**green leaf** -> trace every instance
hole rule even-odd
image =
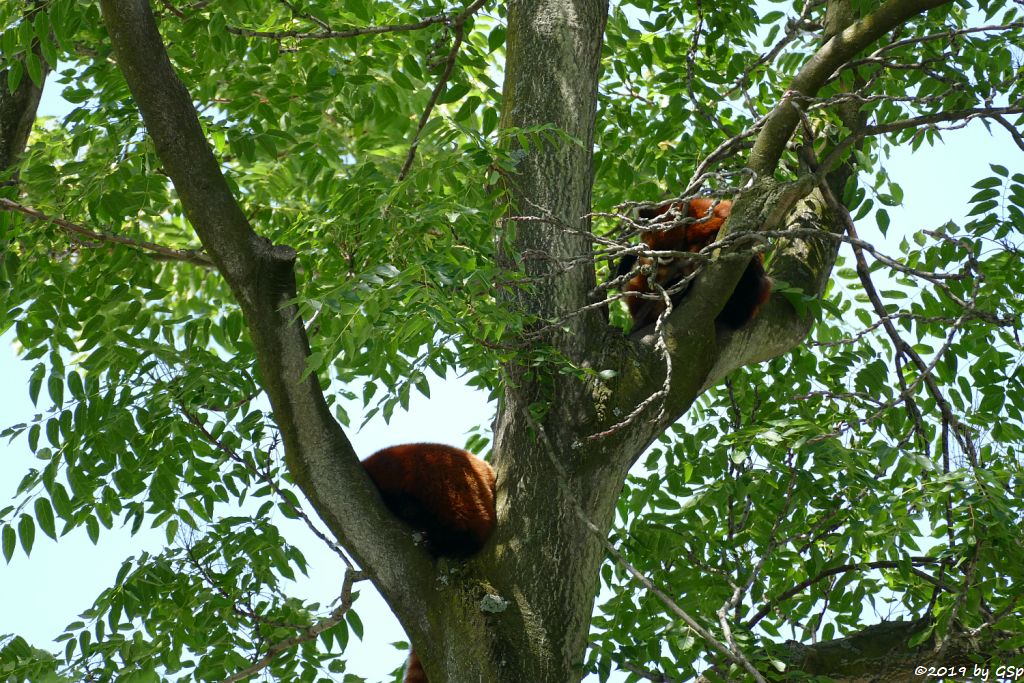
[[[24,66],[21,60],[17,59],[14,59],[8,62],[7,75],[7,87],[10,92],[16,91],[21,82],[24,71]]]
[[[52,487],[51,498],[53,506],[57,514],[63,519],[70,522],[72,517],[73,509],[72,504],[65,487],[59,482],[55,482]]]
[[[67,374],[68,387],[73,397],[78,400],[84,400],[86,397],[84,385],[78,372],[72,371]]]
[[[63,404],[64,381],[62,377],[55,373],[51,373],[47,381],[47,386],[49,395],[54,405],[58,407]]]
[[[499,48],[504,46],[506,38],[506,29],[504,25],[499,24],[492,29],[488,36],[488,51],[493,52]]]
[[[4,525],[0,534],[0,542],[2,542],[2,551],[5,559],[8,563],[11,561],[16,545],[17,536],[15,530],[9,525]]]
[[[94,516],[90,515],[85,519],[87,535],[94,545],[98,542],[99,534],[99,524]]]
[[[981,201],[995,198],[999,196],[1000,193],[998,189],[991,188],[989,189],[984,189],[976,193],[969,201],[972,203],[976,203]]]
[[[392,71],[392,78],[399,87],[406,90],[413,90],[416,88],[406,75],[400,71]]]
[[[43,71],[42,64],[38,56],[33,52],[27,52],[25,55],[25,67],[34,85],[41,88],[43,85]]]
[[[470,86],[463,83],[458,83],[450,87],[438,97],[438,104],[446,104],[458,101],[470,91]]]
[[[47,37],[47,38],[40,40],[39,47],[46,64],[51,65],[57,65],[59,62],[59,56],[56,44]]]
[[[55,540],[56,536],[53,511],[49,500],[40,497],[35,500],[34,506],[35,516],[39,526],[46,535]]]
[[[35,534],[35,524],[33,518],[28,513],[21,515],[18,526],[18,533],[20,542],[26,556],[30,556],[31,550],[34,542]]]
[[[45,366],[41,364],[38,364],[33,367],[29,382],[29,394],[33,405],[37,405],[38,398],[41,386],[46,373]]]
[[[890,224],[890,218],[888,212],[884,209],[879,209],[876,213],[876,221],[880,231],[883,236],[887,234],[887,231]]]
[[[28,437],[28,441],[29,447],[32,452],[36,452],[38,449],[38,444],[41,433],[41,427],[37,422],[29,428]]]
[[[165,536],[168,544],[172,544],[175,542],[178,529],[178,521],[174,519],[170,519],[165,527]]]

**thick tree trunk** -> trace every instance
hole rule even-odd
[[[486,560],[500,594],[512,602],[498,630],[502,656],[507,665],[502,681],[576,681],[584,674],[581,665],[603,552],[600,538],[586,529],[584,516],[606,533],[626,470],[598,449],[580,445],[580,434],[596,423],[597,407],[591,386],[574,378],[548,385],[531,382],[524,367],[506,367],[510,379],[495,428],[495,466],[498,473],[499,526],[493,555]],[[508,181],[515,214],[542,218],[542,222],[515,223],[514,246],[535,286],[513,303],[529,313],[561,321],[541,342],[583,363],[607,332],[600,312],[571,316],[585,305],[594,283],[594,266],[585,258],[591,251],[588,214],[591,206],[592,154],[601,48],[608,7],[606,0],[543,0],[510,3],[502,127],[523,129],[550,124],[575,140],[552,144],[533,137],[529,148],[515,148],[520,162]],[[550,407],[544,414],[532,412],[541,405]]]

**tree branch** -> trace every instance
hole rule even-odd
[[[841,160],[850,147],[866,137],[896,132],[909,129],[930,126],[944,122],[967,122],[976,118],[992,118],[1008,129],[1018,145],[1024,149],[1024,143],[1020,139],[1020,135],[1002,117],[1008,114],[1017,114],[1024,113],[1024,106],[1014,105],[1000,108],[982,107],[931,114],[864,127],[840,142],[836,146],[821,163],[821,168],[826,171]]]
[[[807,646],[791,641],[779,646],[781,659],[789,664],[788,670],[794,678],[798,672],[815,676],[825,676],[840,683],[904,683],[910,680],[927,680],[928,667],[945,667],[950,678],[956,680],[989,680],[992,673],[984,663],[993,661],[983,653],[997,651],[997,646],[1006,636],[988,628],[969,631],[956,624],[949,626],[947,650],[940,655],[935,653],[935,635],[915,646],[909,646],[909,640],[930,626],[929,619],[883,622],[842,638]],[[1016,652],[1003,650],[1008,662]]]
[[[214,263],[203,251],[195,249],[175,249],[154,243],[113,234],[95,231],[78,224],[56,217],[50,216],[38,210],[0,197],[0,210],[22,213],[36,220],[55,225],[68,234],[81,236],[100,243],[123,245],[140,251],[149,252],[165,260],[178,261],[209,268],[214,267]]]
[[[559,458],[559,456],[542,425],[527,415],[527,420],[537,432],[542,449],[546,454],[554,472],[562,496],[577,518],[603,547],[605,552],[629,575],[657,600],[673,615],[681,620],[713,650],[751,675],[755,683],[767,683],[765,679],[734,641],[728,644],[721,641],[629,561],[608,539],[608,534],[593,523],[568,483],[570,478]]]
[[[886,311],[885,306],[870,277],[870,271],[862,250],[856,243],[851,243],[859,276],[866,293],[877,315],[884,320],[883,327],[890,339],[898,357],[908,358],[920,374],[910,386],[903,390],[898,398],[910,402],[914,401],[912,393],[918,384],[923,382],[930,396],[936,403],[945,419],[954,427],[959,443],[973,464],[977,462],[973,444],[962,428],[963,424],[944,395],[933,374],[934,368],[968,315],[975,307],[974,297],[979,283],[975,279],[975,290],[964,311],[950,328],[947,338],[942,348],[935,355],[932,363],[926,363],[918,351],[901,336],[891,320],[885,320]],[[849,235],[856,240],[857,234],[853,218],[823,182],[822,187],[823,194]],[[867,418],[868,422],[879,415],[880,411]]]
[[[117,61],[192,226],[235,295],[246,318],[263,381],[285,444],[285,458],[289,472],[327,526],[364,568],[372,568],[375,579],[407,627],[426,628],[426,602],[421,596],[434,590],[430,558],[415,546],[407,529],[388,512],[359,463],[351,445],[326,404],[316,373],[307,368],[310,346],[295,302],[294,249],[275,245],[255,234],[235,199],[206,138],[188,92],[173,70],[147,0],[101,0],[101,8]]]
[[[288,38],[303,40],[344,39],[366,35],[375,35],[387,33],[407,32],[450,21],[451,14],[441,14],[428,17],[420,21],[402,24],[371,26],[342,30],[302,31],[297,30],[265,31],[228,26],[224,28],[230,33],[241,36],[273,39],[278,40]]]
[[[1010,135],[1016,145],[1024,152],[1024,136],[1008,121],[1001,115],[997,114],[990,117],[1006,130]]]
[[[1001,25],[989,25],[956,30],[943,31],[922,36],[917,36],[895,41],[884,46],[875,51],[871,56],[876,56],[891,50],[905,45],[940,40],[952,41],[956,37],[982,32],[1011,31],[1024,29],[1024,20]],[[855,62],[848,66],[856,66]]]
[[[812,585],[826,578],[847,572],[878,569],[898,569],[902,566],[902,562],[892,561],[877,561],[864,563],[846,564],[823,570],[814,576],[802,581],[766,603],[751,617],[744,624],[745,628],[752,629],[778,605],[793,597]],[[910,559],[911,571],[915,575],[936,585],[945,590],[952,592],[955,590],[943,582],[913,567],[915,566],[944,565],[944,561],[936,558],[920,557]]]
[[[20,61],[22,66],[30,55],[39,60],[41,67],[41,82],[37,85],[27,74],[28,69],[23,67],[21,81],[12,93],[9,89],[8,70],[0,71],[0,173],[13,165],[24,151],[32,127],[35,120],[43,86],[51,67],[42,56],[38,39],[33,39],[31,53],[18,57],[14,57],[12,61]],[[29,22],[44,4],[40,0],[26,0],[23,15],[24,21]]]
[[[323,632],[339,624],[352,606],[352,588],[354,583],[368,578],[364,573],[350,569],[346,571],[339,606],[332,611],[330,615],[305,629],[299,634],[275,643],[270,646],[266,655],[249,666],[224,679],[223,683],[234,683],[244,680],[269,666],[277,656],[301,644],[315,639]]]
[[[403,180],[409,171],[414,160],[422,132],[426,125],[440,95],[445,86],[448,82],[453,71],[457,56],[463,41],[465,24],[466,20],[482,7],[486,0],[477,0],[470,5],[452,21],[454,37],[453,44],[446,58],[444,71],[436,83],[429,100],[422,114],[402,168],[398,176],[399,181]]]
[[[933,8],[948,4],[951,0],[887,0],[876,10],[847,28],[827,42],[804,66],[791,82],[790,90],[794,93],[806,97],[813,97],[832,74],[859,52],[873,43],[886,33],[902,24],[912,17]],[[760,176],[772,174],[792,133],[798,124],[800,116],[790,98],[785,97],[769,116],[753,148],[748,165]]]

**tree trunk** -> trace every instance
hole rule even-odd
[[[22,76],[17,88],[12,93],[8,88],[9,70],[0,71],[0,172],[13,166],[24,151],[36,114],[41,97],[43,84],[36,84],[29,76],[27,68],[22,68]],[[41,81],[45,80],[50,68],[42,56],[38,46],[38,41],[33,41],[33,52],[42,65]],[[35,3],[25,13],[29,17],[34,13]],[[19,60],[24,65],[28,56],[20,56]]]

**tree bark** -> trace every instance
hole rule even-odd
[[[527,366],[506,366],[508,380],[495,425],[494,463],[498,476],[499,525],[494,554],[484,559],[500,594],[512,601],[500,625],[501,656],[510,666],[502,680],[575,681],[583,675],[581,666],[603,553],[601,539],[586,529],[584,517],[607,531],[625,473],[622,462],[607,458],[610,442],[593,449],[580,440],[594,426],[602,409],[590,383],[566,376],[552,383],[534,381]],[[532,287],[508,303],[545,321],[560,321],[541,336],[540,345],[577,362],[597,367],[624,364],[627,347],[620,333],[613,336],[597,309],[574,316],[588,301],[595,279],[593,263],[585,258],[592,251],[589,241],[593,142],[602,39],[608,8],[606,0],[510,2],[501,126],[505,129],[552,125],[574,140],[560,144],[534,143],[527,149],[514,144],[511,154],[519,159],[516,171],[507,179],[514,215],[540,217],[543,221],[514,223],[514,243]],[[601,340],[608,341],[606,358],[593,355]]]
[[[987,658],[979,657],[979,653],[994,652],[1004,635],[992,629],[982,629],[975,633],[956,627],[941,649],[937,647],[938,639],[934,636],[915,646],[909,644],[910,640],[929,626],[927,620],[886,622],[867,627],[851,636],[806,646],[790,641],[782,646],[779,656],[788,666],[786,680],[806,680],[806,676],[825,676],[839,683],[904,683],[911,680],[945,679],[966,680],[995,680],[994,669],[1007,662],[1013,653],[1007,651],[1005,662],[993,662]],[[946,669],[946,674],[929,673],[929,669]]]
[[[777,295],[754,323],[735,333],[716,327],[715,320],[748,261],[727,258],[706,268],[688,295],[670,316],[662,339],[671,357],[671,378],[652,334],[628,340],[601,326],[596,314],[581,313],[595,280],[589,266],[564,267],[591,249],[584,239],[589,202],[592,102],[598,71],[575,20],[595,13],[587,3],[536,2],[511,4],[502,126],[521,128],[551,123],[582,143],[581,147],[513,149],[519,156],[519,166],[507,181],[515,213],[544,219],[516,223],[514,244],[534,287],[511,302],[526,312],[558,321],[543,340],[560,353],[584,367],[615,372],[614,382],[563,375],[551,385],[534,379],[526,367],[511,366],[495,431],[495,454],[499,485],[498,555],[487,558],[494,575],[515,581],[498,585],[500,594],[520,596],[508,610],[522,636],[503,634],[514,643],[508,662],[529,680],[576,680],[581,672],[543,666],[582,648],[598,569],[604,555],[598,542],[610,529],[613,511],[626,471],[647,446],[688,409],[701,393],[738,366],[779,356],[801,343],[814,320]],[[736,202],[730,227],[740,230],[799,228],[802,236],[779,241],[771,274],[817,299],[823,293],[840,245],[832,220],[811,176],[788,186],[771,180],[783,149],[800,117],[785,100],[773,113],[750,158],[761,179]],[[856,53],[915,14],[943,3],[936,0],[905,2],[892,0],[823,47],[799,76],[798,91],[812,97],[832,72]],[[664,388],[665,393],[631,422],[607,429]],[[590,532],[581,520],[589,521],[598,532]],[[807,228],[822,237],[806,237]]]
[[[23,68],[20,83],[12,93],[8,88],[8,70],[0,71],[0,172],[15,165],[25,148],[35,119],[43,88],[43,83],[37,84],[29,77],[27,68]],[[33,41],[33,52],[42,65],[41,81],[45,81],[50,69],[39,49],[38,42]],[[26,11],[26,17],[31,17],[37,5],[33,3]],[[19,59],[24,66],[26,60],[24,56]]]

